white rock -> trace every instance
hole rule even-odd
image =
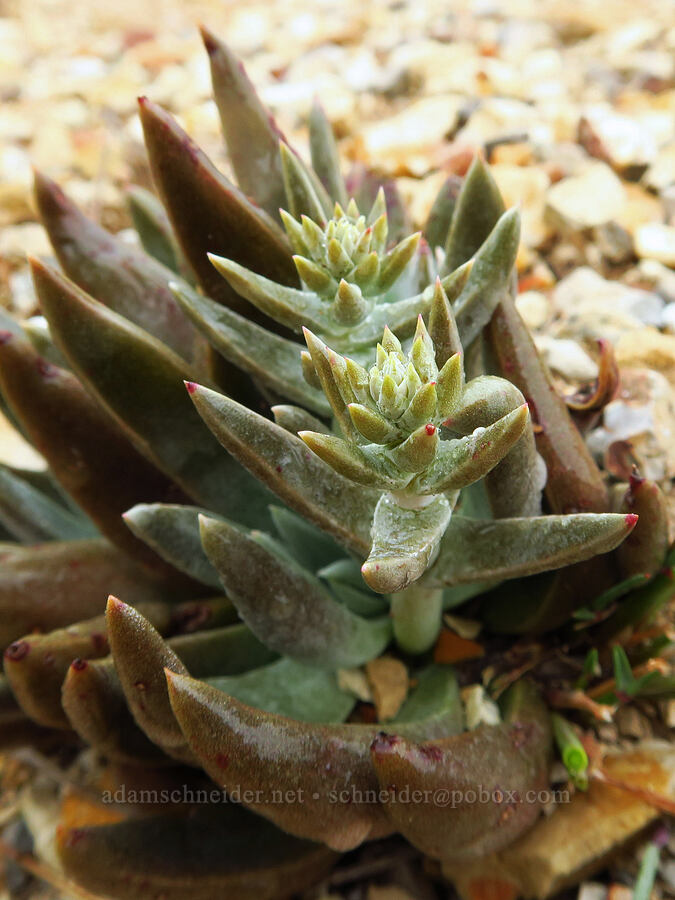
[[[656,223],[641,225],[637,230],[635,237],[635,249],[639,257],[654,259],[668,266],[675,268],[675,226]]]
[[[639,262],[637,270],[642,279],[648,281],[652,284],[654,291],[664,298],[669,303],[675,302],[675,272],[658,261],[651,259],[644,259]]]
[[[563,179],[547,191],[547,212],[554,222],[575,231],[599,226],[616,218],[621,211],[625,200],[625,194],[621,181],[608,165],[601,162],[591,163],[583,174]]]
[[[615,112],[609,105],[597,104],[584,110],[584,116],[597,139],[601,142],[603,150],[613,165],[623,168],[633,165],[647,165],[657,157],[658,146],[653,134],[632,116],[623,115]]]
[[[662,190],[675,182],[675,144],[670,144],[669,146],[662,148],[650,166],[644,174],[642,180],[647,186],[656,190]]]
[[[546,295],[538,291],[527,291],[518,295],[515,302],[518,311],[528,327],[532,330],[537,330],[543,326],[549,318],[551,313],[551,305]]]
[[[589,267],[580,267],[559,282],[554,291],[553,298],[557,310],[563,315],[570,316],[574,314],[589,313],[624,314],[632,317],[639,322],[657,327],[661,325],[664,303],[663,298],[654,293],[625,285],[620,282],[605,279]]]
[[[602,427],[595,429],[588,438],[588,446],[594,454],[601,455],[616,441],[630,441],[641,472],[645,477],[659,481],[673,477],[675,473],[675,426],[675,397],[667,378],[660,373],[646,368],[621,368],[622,377],[619,397],[604,408]]]
[[[576,341],[568,339],[558,339],[545,335],[535,336],[535,343],[549,368],[571,381],[590,381],[596,378],[598,373],[598,367],[596,363]]]

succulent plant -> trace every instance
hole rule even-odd
[[[157,196],[134,189],[129,203],[143,249],[122,242],[91,221],[46,176],[36,176],[36,201],[60,267],[30,260],[43,320],[4,321],[0,341],[2,407],[48,463],[45,473],[0,468],[0,631],[5,649],[3,736],[73,734],[111,764],[97,776],[96,788],[205,791],[209,778],[230,797],[201,806],[188,797],[153,807],[124,798],[111,819],[86,809],[57,832],[59,858],[73,880],[112,897],[279,897],[315,882],[341,852],[397,831],[423,852],[443,861],[481,856],[510,844],[538,818],[540,806],[522,798],[547,786],[553,731],[536,683],[522,679],[502,695],[499,721],[466,730],[459,683],[470,676],[430,653],[444,635],[443,610],[468,602],[490,633],[573,633],[580,648],[595,634],[607,641],[653,614],[671,594],[659,573],[668,550],[664,500],[657,487],[636,477],[611,510],[606,484],[542,364],[513,303],[519,213],[505,210],[485,163],[476,158],[459,193],[443,188],[423,235],[407,235],[395,187],[370,175],[342,179],[330,126],[318,105],[310,112],[311,168],[290,148],[228,48],[205,32],[218,107],[239,187],[226,180],[165,111],[142,98],[140,112]],[[384,656],[408,667],[411,691],[394,714],[373,722],[344,677]],[[405,799],[480,786],[490,802],[437,805]]]

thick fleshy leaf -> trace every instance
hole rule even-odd
[[[273,506],[270,511],[277,531],[285,547],[299,564],[313,573],[334,561],[344,556],[344,550],[328,535],[312,526],[301,517],[284,507]]]
[[[331,199],[346,207],[348,200],[344,180],[341,174],[338,150],[333,130],[324,110],[316,98],[310,111],[309,122],[310,147],[312,166]]]
[[[462,184],[462,179],[456,175],[450,175],[442,185],[434,201],[425,225],[424,234],[431,248],[439,247],[444,248],[446,243],[454,211]]]
[[[298,431],[303,430],[310,430],[322,433],[330,433],[330,430],[326,424],[305,410],[295,406],[282,404],[273,406],[271,409],[276,424],[293,435],[297,435]]]
[[[307,722],[341,722],[345,720],[355,705],[356,697],[339,689],[335,675],[323,669],[303,664],[287,658],[240,675],[209,679],[209,683],[248,706]]]
[[[192,753],[187,749],[183,735],[172,714],[163,673],[165,667],[182,674],[187,674],[188,670],[151,625],[140,613],[111,596],[106,607],[106,620],[108,636],[116,670],[131,713],[139,726],[147,736],[173,758],[190,763],[194,761]]]
[[[482,157],[477,154],[465,178],[456,201],[452,218],[445,245],[446,258],[444,264],[444,272],[452,271],[472,257],[483,243],[504,211],[504,205],[499,190]]]
[[[392,723],[392,727],[407,723],[430,721],[433,717],[443,716],[445,721],[446,735],[459,734],[464,730],[464,710],[456,674],[451,666],[431,664],[414,675],[417,684],[401,707]],[[448,716],[454,711],[454,723]]]
[[[70,665],[75,659],[88,660],[106,656],[109,651],[104,615],[93,618],[44,635],[28,635],[9,645],[4,654],[4,671],[23,710],[37,723],[48,727],[69,729],[71,725],[61,705],[61,689]],[[144,615],[163,633],[167,630],[172,616],[171,605],[155,603],[141,606]]]
[[[208,252],[225,256],[284,284],[296,285],[298,281],[288,242],[280,227],[223,176],[166,111],[144,98],[140,102],[140,115],[154,181],[184,254],[205,292],[211,298],[245,315],[250,315],[252,309],[216,272],[207,258]]]
[[[200,514],[214,515],[206,509],[191,506],[162,504],[138,504],[124,514],[123,519],[132,532],[149,546],[160,556],[176,568],[203,584],[220,590],[221,584],[216,571],[204,553],[200,538],[198,518]]]
[[[617,550],[617,561],[622,575],[626,577],[636,574],[655,575],[664,564],[669,545],[668,534],[668,509],[666,497],[657,483],[647,479],[633,476],[618,511],[628,514],[637,514],[640,518],[635,528]]]
[[[307,383],[302,373],[301,360],[302,345],[271,332],[223,306],[196,293],[185,286],[176,284],[174,289],[179,302],[193,323],[219,353],[278,395],[300,404],[322,415],[329,414],[329,406],[321,392]]]
[[[130,506],[144,500],[181,500],[182,493],[163,473],[135,449],[117,423],[86,391],[74,375],[45,361],[26,342],[12,338],[0,343],[0,387],[33,444],[44,456],[55,478],[111,542],[161,575],[176,577],[175,569],[165,564],[125,527],[120,515]],[[36,281],[40,295],[58,300],[58,295],[50,291],[51,273],[36,267]],[[64,539],[74,536],[65,531],[49,536]]]
[[[372,527],[373,545],[368,558],[362,568],[363,577],[372,589],[380,593],[392,593],[402,590],[419,578],[434,561],[440,542],[452,515],[452,503],[444,496],[435,497],[431,503],[419,509],[410,509],[399,506],[390,495],[383,495],[377,505]]]
[[[409,337],[415,330],[420,315],[427,316],[432,304],[436,285],[429,285],[422,293],[389,303],[376,305],[366,321],[359,326],[355,333],[348,336],[349,342],[358,347],[374,344],[381,339],[385,325],[400,338]],[[441,284],[451,303],[457,299],[465,287],[473,264],[469,262],[441,280]],[[340,342],[333,339],[335,346],[340,350]],[[461,332],[461,316],[456,321]],[[460,309],[458,313],[464,314]],[[470,305],[467,309],[472,310]]]
[[[30,317],[21,324],[26,337],[38,354],[51,363],[62,368],[69,369],[69,365],[65,357],[54,343],[52,339],[47,320],[42,315]]]
[[[327,305],[316,294],[285,285],[255,272],[233,260],[210,253],[208,257],[214,268],[226,281],[234,291],[267,316],[290,329],[299,332],[303,323],[321,332],[330,332],[335,326]]]
[[[240,673],[274,659],[274,653],[259,643],[246,627],[241,625],[177,637],[166,643],[150,622],[136,610],[112,597],[108,601],[106,612],[108,636],[116,670],[130,710],[137,723],[146,735],[172,757],[189,762],[193,761],[193,757],[175,720],[168,699],[164,667],[187,675],[188,670],[201,677]]]
[[[308,889],[327,872],[335,857],[324,847],[289,836],[251,814],[236,803],[216,802],[194,806],[187,815],[172,811],[110,824],[62,828],[57,833],[57,849],[66,874],[89,891],[126,900],[186,900],[212,900],[229,897],[239,900],[273,900]],[[194,794],[209,794],[206,788]]]
[[[387,599],[369,590],[363,580],[360,569],[360,565],[355,559],[342,559],[331,564],[318,571],[318,576],[327,581],[337,599],[353,612],[360,616],[368,618],[380,615],[387,611],[389,606]]]
[[[526,427],[517,443],[489,474],[481,485],[493,517],[498,518],[538,515],[541,511],[541,494],[546,475],[544,464],[537,452],[532,428]],[[523,404],[524,398],[520,391],[506,379],[489,376],[479,376],[466,383],[462,396],[460,407],[445,424],[453,433],[469,435],[479,428],[487,428],[518,408]],[[474,500],[481,496],[473,493]]]
[[[529,408],[524,404],[485,428],[477,428],[472,434],[460,439],[441,442],[436,457],[429,467],[417,478],[415,483],[419,492],[432,494],[450,490],[458,490],[477,481],[488,473],[504,458],[521,436],[529,423]]]
[[[145,332],[85,294],[53,270],[34,262],[34,273],[42,304],[56,340],[85,384],[115,417],[142,452],[198,502],[252,526],[269,526],[267,507],[270,495],[229,456],[225,454],[203,423],[190,401],[181,382],[192,375],[181,359]]]
[[[442,541],[438,559],[425,578],[425,586],[434,587],[447,586],[481,580],[515,578],[565,566],[608,552],[618,546],[634,527],[637,517],[617,514],[571,514],[513,519],[502,519],[493,521],[473,520],[459,516],[453,517]]]
[[[335,436],[303,431],[298,435],[311,451],[338,474],[353,483],[383,490],[397,490],[403,488],[410,479],[410,475],[403,472],[389,460],[379,448],[363,448]]]
[[[512,296],[506,292],[485,331],[485,340],[501,374],[519,388],[528,403],[535,428],[536,447],[546,463],[547,477],[545,494],[554,513],[584,512],[604,512],[609,508],[607,492],[601,473],[578,430],[574,425],[564,402],[553,386],[550,374],[539,356],[530,334],[515,306]]]
[[[54,500],[42,493],[18,476],[7,467],[0,464],[0,522],[20,541],[27,543],[35,543],[40,541],[61,539],[65,540],[90,538],[98,536],[97,528],[90,521],[68,509],[61,503]]]
[[[286,202],[279,151],[279,142],[283,135],[269,111],[262,103],[239,58],[211,32],[202,27],[201,33],[209,58],[214,95],[231,163],[240,189],[272,216],[277,218],[280,207],[285,207]]]
[[[349,850],[368,838],[385,834],[390,830],[374,791],[376,784],[368,747],[378,731],[378,726],[339,724],[330,725],[301,722],[251,708],[211,686],[192,678],[167,672],[172,707],[189,744],[205,771],[227,791],[238,788],[243,804],[275,822],[287,832],[320,841],[337,850]],[[454,694],[450,691],[447,704],[436,708],[427,719],[391,726],[415,741],[457,733],[457,711]],[[273,791],[293,791],[301,788],[306,802],[287,804],[273,803]]]
[[[191,397],[199,413],[224,447],[293,509],[354,551],[366,555],[370,546],[369,526],[379,494],[349,482],[311,454],[301,440],[268,420],[217,392],[195,385]]]
[[[520,230],[520,216],[517,209],[513,208],[502,215],[486,239],[477,250],[466,285],[454,305],[454,312],[461,340],[466,349],[480,334],[484,326],[488,324],[495,310],[508,290],[519,244]]]
[[[201,521],[202,542],[209,558],[219,572],[226,591],[237,607],[244,621],[266,646],[297,661],[333,669],[358,666],[380,654],[389,642],[391,634],[389,619],[368,620],[362,619],[334,600],[316,578],[295,563],[272,552],[255,539],[255,533],[248,536],[225,522],[203,517]]]
[[[279,144],[279,149],[286,199],[285,207],[296,220],[300,220],[304,214],[317,224],[323,225],[332,211],[330,201],[321,184],[311,177],[309,171],[297,154],[282,140]]]
[[[62,705],[72,727],[85,743],[103,756],[115,762],[139,765],[156,765],[167,761],[167,757],[138,727],[130,711],[112,661],[110,657],[101,660],[91,661],[77,659],[70,665],[62,687]]]
[[[133,604],[171,599],[172,589],[152,579],[123,553],[104,540],[84,540],[80,541],[53,542],[3,553],[0,569],[0,646],[4,648],[11,642],[32,631],[51,631],[100,614],[111,591]]]
[[[393,824],[410,842],[427,854],[438,859],[463,859],[479,857],[501,849],[533,825],[540,813],[542,802],[537,796],[549,785],[548,772],[551,750],[551,728],[547,709],[530,685],[521,682],[507,694],[504,721],[498,725],[485,725],[457,736],[417,745],[403,738],[386,734],[378,735],[372,746],[372,758],[381,789],[389,793],[391,800],[383,805]],[[447,806],[436,802],[414,802],[418,791],[422,797],[447,798]]]
[[[193,354],[194,331],[168,287],[169,280],[176,277],[172,271],[141,251],[121,241],[82,214],[55,183],[40,174],[35,175],[35,194],[39,215],[65,274],[80,287],[104,304],[151,333],[186,359]]]
[[[134,227],[146,252],[169,270],[188,278],[187,267],[173,234],[166,211],[155,194],[139,186],[134,185],[127,189],[126,201]]]

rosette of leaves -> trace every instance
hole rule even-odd
[[[67,873],[90,889],[115,896],[280,897],[315,881],[339,852],[395,830],[437,859],[479,856],[512,842],[539,815],[536,805],[489,804],[431,811],[381,793],[482,783],[515,792],[545,785],[550,745],[548,714],[534,687],[522,681],[505,696],[500,723],[466,731],[456,672],[425,655],[440,633],[442,609],[475,597],[479,615],[496,630],[536,631],[560,624],[560,585],[576,565],[620,566],[625,576],[647,561],[655,574],[665,554],[662,496],[636,484],[611,513],[604,485],[516,314],[511,295],[519,216],[504,209],[483,163],[473,165],[458,196],[444,188],[421,239],[409,231],[394,187],[360,172],[343,181],[329,125],[318,107],[310,114],[312,168],[291,150],[228,48],[205,33],[219,109],[238,186],[225,179],[164,111],[143,99],[140,110],[157,197],[135,190],[129,199],[144,250],[121,242],[87,218],[43,175],[36,179],[37,204],[60,267],[31,261],[43,320],[4,323],[0,343],[0,388],[7,413],[49,464],[45,473],[0,469],[0,519],[3,529],[0,616],[6,668],[0,687],[3,739],[81,740],[116,766],[101,776],[158,785],[205,784],[201,769],[242,805],[170,803],[158,810],[124,802],[113,822],[83,811],[78,829],[66,824],[54,839]],[[394,720],[368,724],[337,674],[375,660],[386,651],[405,657],[416,685]],[[665,602],[658,574],[650,582],[581,611],[609,635],[643,620]],[[535,610],[513,604],[534,577],[551,579]],[[660,536],[657,548],[635,524],[638,514]]]

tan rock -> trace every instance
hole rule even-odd
[[[491,171],[503,196],[506,206],[521,205],[521,240],[528,247],[537,247],[544,243],[551,234],[551,228],[544,218],[546,192],[550,184],[549,176],[542,168],[501,163],[492,166]]]
[[[488,896],[508,900],[518,897],[544,899],[602,869],[608,859],[660,815],[660,811],[629,791],[593,781],[587,793],[577,793],[565,802],[559,802],[552,815],[539,821],[532,830],[506,850],[478,861],[444,866],[444,873],[454,884],[463,900],[479,900]],[[675,752],[670,745],[660,742],[646,742],[633,752],[605,757],[605,770],[615,779],[627,783],[633,788],[644,789],[673,798],[673,778],[675,771]]]
[[[546,209],[547,215],[552,224],[574,231],[595,227],[617,218],[625,201],[625,193],[622,183],[610,167],[600,161],[589,165],[583,174],[563,179],[548,190],[546,201]]]
[[[381,657],[366,663],[366,674],[372,693],[379,721],[386,721],[394,717],[398,712],[407,696],[409,685],[408,673],[404,664],[399,660],[389,657]]]
[[[620,338],[615,347],[617,361],[620,367],[648,367],[664,375],[670,383],[671,387],[675,387],[675,335],[661,333],[651,328],[642,328],[631,333],[627,333]]]

